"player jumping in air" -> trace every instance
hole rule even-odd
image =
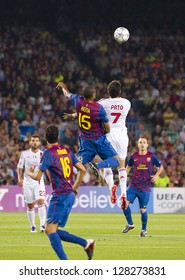
[[[119,158],[116,151],[107,139],[106,134],[110,132],[110,127],[106,113],[104,108],[98,103],[93,100],[96,98],[96,90],[94,86],[86,86],[83,90],[83,96],[76,94],[70,93],[66,86],[62,81],[57,85],[57,89],[62,90],[65,95],[69,99],[76,109],[79,128],[80,130],[79,141],[80,139],[80,145],[78,153],[78,157],[81,161],[83,165],[89,164],[95,176],[97,177],[101,176],[99,169],[110,167],[119,167]],[[92,161],[97,154],[103,160],[96,164]]]
[[[126,196],[126,192],[127,174],[125,168],[125,162],[127,154],[128,143],[128,139],[126,123],[126,118],[131,106],[130,100],[121,97],[122,90],[121,89],[121,84],[118,80],[114,80],[108,84],[107,91],[109,95],[109,98],[99,100],[98,103],[102,105],[106,112],[107,116],[109,120],[110,128],[110,133],[106,134],[108,140],[112,145],[118,154],[120,163],[118,167],[118,172],[121,191],[121,208],[124,209],[127,207]],[[113,173],[111,168],[105,168],[103,174],[104,177],[109,187],[110,192],[111,196],[111,201],[114,205],[117,200],[116,191],[118,187],[114,184]],[[70,119],[76,117],[76,114],[64,114],[64,119]]]

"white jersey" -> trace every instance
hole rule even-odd
[[[126,156],[127,156],[128,140],[127,130],[126,123],[126,118],[129,111],[131,107],[131,104],[129,100],[124,98],[118,97],[117,98],[113,98],[101,99],[101,100],[97,102],[102,105],[106,112],[109,120],[110,128],[110,133],[107,134],[107,138],[108,140],[112,145],[118,154],[120,158],[120,159],[125,160]]]
[[[40,166],[40,162],[43,152],[40,150],[39,150],[35,153],[30,149],[26,150],[21,152],[23,153],[21,153],[17,167],[22,169],[24,170],[23,185],[24,186],[29,186],[38,184],[38,182],[27,175],[26,171],[31,167],[35,169],[35,171],[38,170],[39,164]],[[44,182],[43,175],[39,183],[40,185],[44,185]]]
[[[126,118],[129,111],[131,107],[131,104],[129,100],[121,97],[116,97],[118,98],[108,98],[99,100],[98,103],[102,105],[106,112],[108,117],[111,130],[112,133],[112,130],[127,131],[126,122]]]

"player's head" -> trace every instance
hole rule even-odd
[[[90,85],[83,88],[83,95],[86,100],[94,100],[96,97],[96,88],[94,86]]]
[[[138,143],[138,147],[140,152],[146,152],[148,148],[149,144],[149,140],[150,140],[148,135],[144,134],[142,134],[139,136]]]
[[[40,138],[38,135],[34,134],[33,134],[30,139],[29,144],[32,150],[36,150],[40,147],[41,143]]]
[[[59,132],[58,127],[54,125],[51,125],[47,127],[45,131],[45,138],[47,142],[51,144],[56,143],[58,142]]]
[[[107,91],[110,97],[113,98],[119,97],[121,94],[121,83],[117,80],[113,80],[113,81],[109,83],[107,87]]]

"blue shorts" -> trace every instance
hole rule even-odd
[[[97,155],[103,160],[104,160],[117,155],[117,153],[111,144],[107,139],[105,134],[103,135],[102,135],[100,139],[96,140],[87,140],[80,138],[80,145],[78,155],[78,159],[84,164],[93,161],[94,157]]]
[[[47,220],[46,220],[48,224],[53,223],[59,223],[57,224],[61,227],[63,227],[65,226],[68,219],[68,217],[70,213],[75,200],[75,196],[74,192],[72,192],[69,194],[53,195],[50,201],[47,213]]]
[[[136,198],[138,198],[139,203],[139,207],[142,208],[146,209],[148,202],[149,202],[150,192],[142,192],[137,190],[130,187],[128,187],[126,192],[127,194],[127,200],[131,202],[129,203],[133,203]]]

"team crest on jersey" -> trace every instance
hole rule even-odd
[[[147,159],[147,162],[150,162],[151,160],[151,158],[149,156]]]
[[[82,163],[83,159],[83,158],[84,157],[80,156],[76,158],[78,159],[78,161]]]

